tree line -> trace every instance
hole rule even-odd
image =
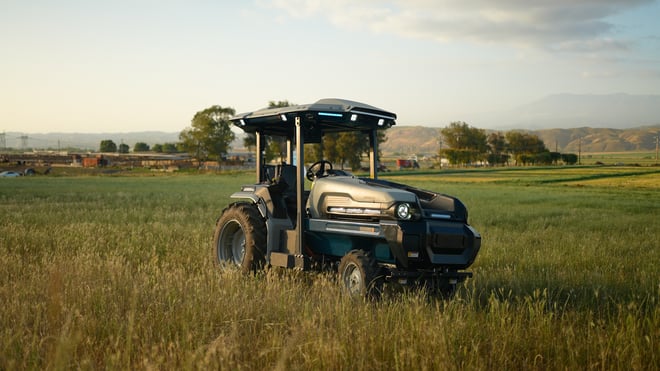
[[[494,165],[512,164],[517,165],[544,165],[557,164],[560,160],[564,163],[571,165],[577,163],[578,156],[571,153],[564,154],[549,151],[542,140],[536,135],[518,131],[509,131],[505,133],[495,132],[487,134],[485,130],[472,127],[464,122],[459,121],[451,123],[446,127],[440,130],[440,146],[439,155],[446,158],[453,165],[485,164]]]
[[[494,165],[512,164],[519,165],[537,164],[542,165],[556,164],[561,161],[567,164],[574,164],[579,160],[575,154],[564,154],[549,151],[538,136],[518,131],[498,132],[487,134],[485,130],[472,127],[461,121],[457,121],[440,130],[440,158],[445,158],[453,165],[485,164]],[[231,117],[236,114],[233,108],[215,105],[194,113],[190,126],[182,130],[179,135],[179,142],[150,145],[143,142],[136,143],[133,148],[133,152],[186,153],[201,161],[222,160],[228,152],[235,135],[231,130]],[[345,132],[325,135],[321,144],[305,144],[305,158],[312,162],[324,159],[337,164],[343,168],[345,164],[354,169],[359,169],[362,158],[369,150],[368,135],[360,132]],[[282,160],[286,151],[285,138],[266,136],[266,146],[265,161]],[[118,146],[111,140],[103,140],[100,144],[100,152],[129,153],[129,146],[123,143]],[[253,149],[256,144],[255,134],[247,134],[242,142],[246,148]],[[269,101],[269,108],[290,106],[295,104],[285,101]],[[385,131],[378,131],[378,143],[384,143],[387,139]]]
[[[188,153],[193,157],[199,160],[221,160],[228,151],[230,143],[235,139],[235,135],[231,130],[231,124],[229,120],[235,113],[234,108],[224,108],[218,105],[214,105],[196,113],[191,120],[191,125],[180,132],[179,137],[179,142],[175,143],[154,144],[151,148],[147,143],[137,142],[133,148],[133,152],[180,153]],[[119,147],[111,140],[103,140],[100,144],[100,152],[110,152],[129,153],[129,146],[122,143]]]
[[[174,153],[185,153],[186,150],[181,143],[171,143],[155,144],[151,146],[144,142],[136,142],[133,147],[133,153],[140,153],[145,152],[166,153],[170,154]],[[130,147],[126,144],[122,143],[118,146],[113,140],[101,140],[99,148],[99,152],[112,153],[119,153],[126,154],[130,152]]]
[[[192,118],[190,126],[181,131],[178,143],[156,144],[150,148],[146,143],[138,142],[133,148],[133,152],[188,153],[193,157],[201,161],[218,161],[223,159],[229,151],[231,142],[235,140],[235,135],[231,130],[231,123],[230,118],[235,115],[235,109],[214,105],[196,113]],[[312,162],[324,159],[340,165],[343,169],[344,163],[353,169],[359,168],[362,155],[369,151],[368,134],[348,132],[346,133],[333,133],[324,136],[322,144],[305,144],[305,158]],[[286,138],[266,136],[265,161],[282,160],[286,151]],[[100,152],[110,152],[129,153],[128,145],[123,144],[118,147],[112,140],[103,140],[100,145]],[[255,134],[247,134],[243,140],[244,146],[252,150],[256,144]],[[270,101],[267,107],[271,108],[295,105],[285,100],[283,101]],[[378,132],[378,139],[380,143],[386,141],[385,132]]]

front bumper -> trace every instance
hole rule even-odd
[[[381,222],[384,234],[392,253],[401,267],[407,269],[413,268],[418,269],[436,269],[440,268],[465,269],[473,263],[481,246],[481,236],[475,229],[465,223],[448,220],[440,220],[424,219],[419,221],[386,223],[388,222]]]
[[[481,245],[481,235],[470,226],[460,221],[431,219],[427,219],[412,221],[403,221],[383,220],[373,223],[325,219],[307,219],[307,240],[313,248],[314,252],[325,255],[341,257],[351,250],[358,248],[374,251],[379,262],[393,265],[402,271],[415,270],[437,271],[463,269],[467,268],[474,262]]]

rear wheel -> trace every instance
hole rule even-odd
[[[341,259],[338,270],[341,283],[350,296],[355,297],[380,298],[383,286],[383,279],[379,274],[380,270],[375,259],[371,254],[361,250],[352,250]]]
[[[255,271],[263,267],[265,260],[263,252],[266,246],[266,229],[264,221],[255,205],[247,203],[235,203],[226,208],[217,223],[213,244],[216,263],[225,268],[236,266],[245,272]]]

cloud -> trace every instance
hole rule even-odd
[[[299,18],[317,16],[324,17],[337,27],[347,29],[366,29],[375,33],[388,33],[405,37],[427,39],[443,42],[466,42],[509,45],[563,51],[580,51],[586,48],[592,51],[596,48],[603,50],[626,50],[625,41],[615,40],[617,26],[607,19],[636,7],[650,3],[655,0],[556,0],[550,1],[530,0],[382,0],[271,0],[270,5],[285,12],[290,16]]]
[[[602,70],[596,71],[592,70],[588,70],[586,71],[582,71],[580,75],[583,79],[600,79],[617,77],[618,75],[616,72],[607,70]]]
[[[596,52],[604,50],[608,50],[629,51],[631,43],[609,38],[597,38],[599,39],[575,40],[570,40],[557,43],[553,49],[560,51],[579,52]]]

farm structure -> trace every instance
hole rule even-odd
[[[250,156],[233,153],[222,161],[199,161],[185,154],[130,153],[132,154],[102,153],[33,152],[35,153],[3,154],[0,162],[11,165],[11,167],[71,167],[94,168],[112,167],[121,168],[143,168],[172,170],[185,169],[195,169],[217,171],[224,170],[253,169],[255,165],[254,160]]]
[[[397,159],[396,162],[396,166],[399,170],[411,168],[414,169],[418,169],[420,168],[419,164],[416,159]]]

